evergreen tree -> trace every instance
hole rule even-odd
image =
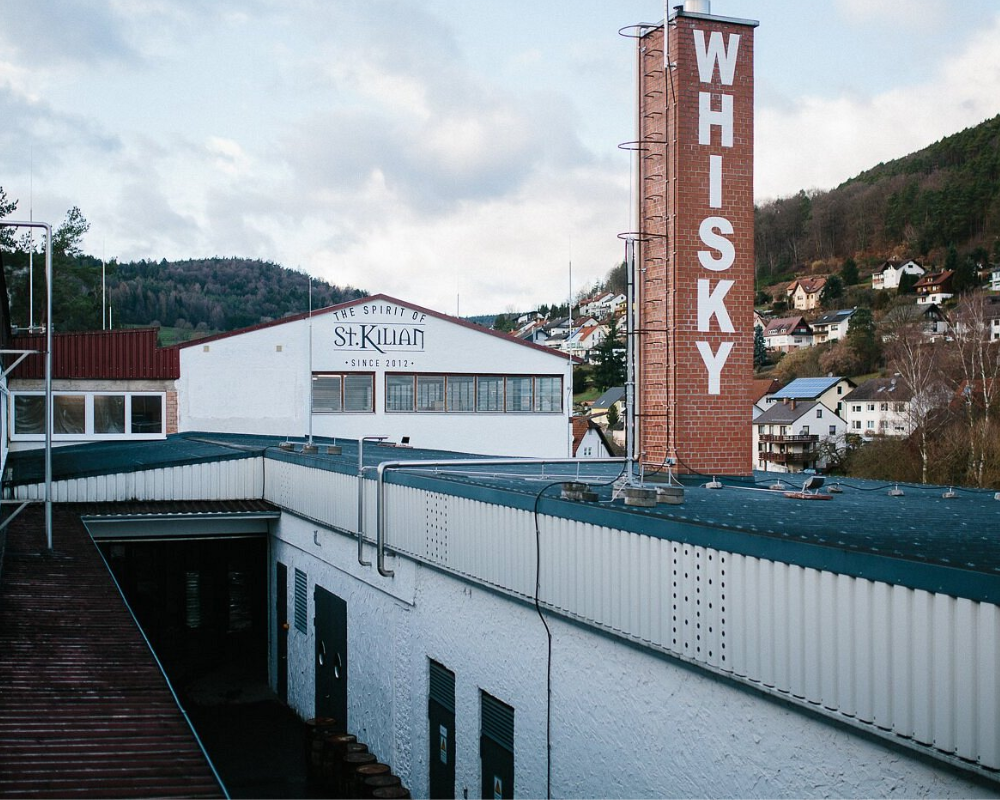
[[[626,376],[626,358],[625,349],[618,336],[617,320],[613,319],[609,325],[609,331],[606,337],[592,352],[592,358],[595,364],[591,380],[598,389],[603,390],[624,384]]]
[[[904,270],[900,275],[899,280],[899,284],[897,290],[898,295],[914,294],[914,287],[918,280],[918,276]]]
[[[841,269],[840,276],[845,286],[849,286],[856,285],[859,281],[859,275],[857,263],[852,257],[848,257],[843,263]]]
[[[829,308],[839,299],[843,296],[843,281],[838,275],[830,275],[827,279],[821,293],[820,300],[823,306]]]
[[[866,372],[871,371],[877,364],[881,356],[881,349],[873,316],[870,310],[866,308],[858,308],[851,317],[847,335],[847,342],[853,351],[858,360],[859,368]]]
[[[12,250],[15,246],[15,229],[5,226],[0,228],[0,250]],[[2,186],[0,186],[0,218],[4,218],[13,212],[17,207],[17,200],[9,200]]]
[[[768,358],[766,344],[763,329],[761,325],[757,324],[754,329],[754,367],[758,369],[767,364]]]

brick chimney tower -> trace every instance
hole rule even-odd
[[[662,26],[639,26],[637,38],[638,82],[637,275],[637,457],[650,468],[675,458],[677,471],[739,476],[752,475],[751,386],[753,363],[754,229],[753,206],[753,125],[754,103],[753,36],[758,22],[710,15],[708,0],[692,0],[674,9]]]

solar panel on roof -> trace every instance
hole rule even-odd
[[[774,399],[790,398],[809,398],[817,396],[836,384],[842,378],[838,377],[826,377],[822,378],[798,378],[773,395]]]

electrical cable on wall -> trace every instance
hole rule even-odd
[[[539,515],[539,504],[544,492],[549,489],[567,483],[566,476],[561,479],[548,483],[537,492],[533,506],[533,516],[536,540],[536,554],[534,604],[537,613],[545,629],[547,642],[546,667],[546,799],[551,800],[551,709],[552,687],[552,632],[542,611],[540,603],[541,538]],[[626,473],[626,465],[612,480],[597,484],[588,484],[593,487],[611,486]]]

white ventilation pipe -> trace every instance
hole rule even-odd
[[[477,459],[390,461],[381,462],[377,468],[377,520],[376,543],[377,571],[384,577],[394,577],[394,571],[386,568],[385,563],[386,528],[385,479],[388,471],[410,468],[434,468],[460,466],[484,466],[557,465],[575,465],[609,463],[626,463],[624,458],[596,458],[588,459],[556,458],[552,459],[538,458],[483,458]],[[572,479],[571,475],[557,476],[553,475],[553,479],[559,478]]]
[[[710,0],[685,0],[684,5],[684,11],[692,13],[707,14],[711,14],[711,4]]]

